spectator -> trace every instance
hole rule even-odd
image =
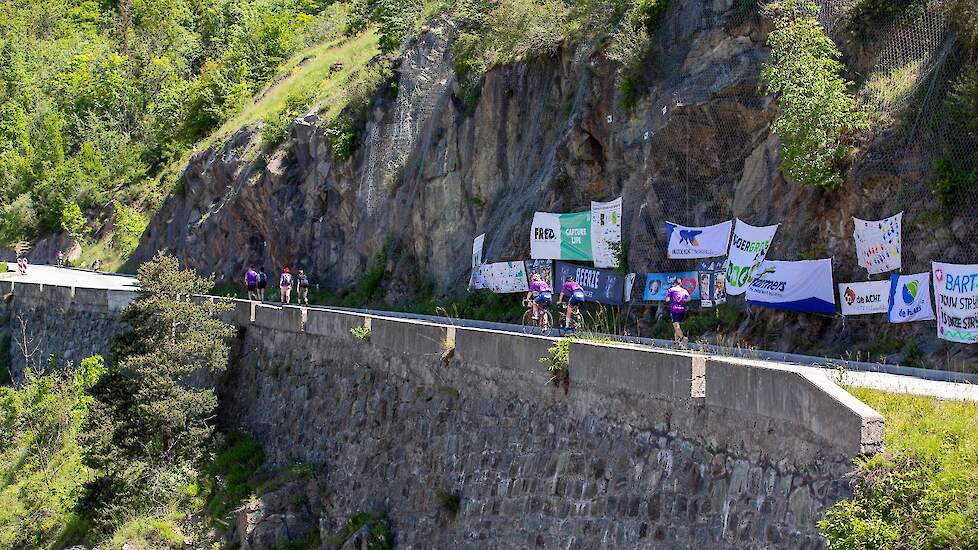
[[[687,308],[687,304],[690,300],[690,294],[682,287],[680,278],[676,278],[674,282],[674,286],[667,291],[666,300],[669,304],[670,308],[670,314],[674,329],[674,337],[676,342],[684,345],[687,341],[682,331],[681,326],[686,314]]]
[[[245,282],[248,292],[248,296],[249,300],[259,300],[258,285],[258,280],[259,276],[252,266],[249,266],[244,275]]]
[[[297,289],[297,303],[309,305],[308,292],[309,294],[309,279],[301,268],[298,272],[296,281]]]
[[[57,254],[57,266],[59,266],[60,267],[64,265],[64,252],[60,250],[59,250]]]
[[[100,270],[101,266],[101,262],[100,258],[97,258],[93,261],[92,266],[92,270],[97,272]]]
[[[265,291],[267,287],[268,279],[267,275],[264,270],[260,268],[258,273],[257,286],[257,290],[258,298],[261,302],[265,300]]]
[[[290,303],[291,292],[293,281],[293,277],[287,265],[280,276],[279,286],[281,295],[281,301],[286,304]]]

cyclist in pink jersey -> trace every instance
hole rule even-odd
[[[566,308],[565,317],[565,327],[571,327],[571,321],[573,310],[586,301],[586,296],[583,288],[572,276],[566,277],[557,301],[558,306],[561,303],[565,295],[568,297],[568,301],[569,307]]]
[[[536,273],[532,275],[532,279],[526,299],[530,302],[532,309],[532,318],[534,321],[538,320],[540,308],[545,308],[549,306],[552,301],[552,291],[549,285],[545,282],[539,274]]]

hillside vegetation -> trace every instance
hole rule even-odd
[[[125,257],[135,246],[147,220],[173,186],[188,151],[238,114],[230,129],[261,120],[283,127],[280,117],[336,97],[338,85],[369,60],[376,51],[370,32],[349,44],[342,38],[349,6],[316,0],[72,0],[12,1],[0,6],[0,243],[10,243],[65,231],[103,257]],[[341,67],[335,75],[330,68],[338,63]]]

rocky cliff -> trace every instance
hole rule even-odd
[[[754,224],[782,223],[769,259],[833,258],[836,281],[864,280],[853,253],[851,215],[873,220],[904,209],[905,273],[927,270],[932,259],[959,261],[977,258],[976,227],[965,214],[943,220],[927,183],[935,153],[924,140],[898,124],[865,142],[851,155],[845,185],[837,191],[816,190],[787,181],[780,171],[779,140],[770,130],[777,106],[758,81],[770,22],[750,1],[673,2],[645,62],[641,86],[646,92],[632,109],[622,107],[615,64],[604,58],[599,43],[565,44],[557,54],[491,69],[482,83],[480,99],[472,112],[459,100],[450,47],[455,31],[450,20],[442,18],[405,43],[396,72],[396,97],[378,97],[355,156],[343,162],[334,162],[319,114],[311,113],[294,122],[287,145],[260,154],[260,127],[245,128],[226,144],[194,155],[182,175],[182,192],[170,196],[151,224],[132,261],[142,261],[161,248],[171,249],[190,266],[232,280],[252,261],[275,273],[284,265],[303,265],[320,285],[339,289],[353,286],[387,241],[394,244],[385,291],[391,300],[408,294],[422,282],[431,282],[439,295],[457,294],[464,288],[473,236],[486,231],[486,258],[490,261],[528,257],[528,234],[533,211],[587,210],[590,201],[625,196],[624,229],[631,271],[679,270],[693,266],[665,259],[665,220],[698,226],[737,217]],[[968,352],[939,344],[929,327],[887,326],[881,319],[844,323],[836,319],[747,311],[731,339],[794,351],[852,349],[854,342],[898,342],[879,353],[899,353],[902,339],[918,342],[912,350],[954,363],[969,360]],[[876,50],[861,43],[848,58],[855,75],[879,65],[886,41]],[[851,44],[840,30],[837,42]]]

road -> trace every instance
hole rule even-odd
[[[736,357],[742,361],[770,368],[792,368],[825,377],[833,382],[851,386],[869,388],[893,392],[929,396],[943,399],[964,400],[978,402],[978,375],[870,363],[854,362],[818,357],[706,345],[691,351],[714,357]],[[133,276],[104,273],[42,265],[29,265],[27,275],[18,275],[15,264],[9,264],[10,271],[0,275],[0,280],[8,280],[52,285],[121,290],[138,290],[137,280]],[[468,327],[523,333],[523,327],[512,324],[431,316],[409,313],[317,306],[310,309],[353,311],[382,317],[419,319]],[[630,342],[654,347],[670,349],[675,347],[671,341],[632,337],[625,337]]]

